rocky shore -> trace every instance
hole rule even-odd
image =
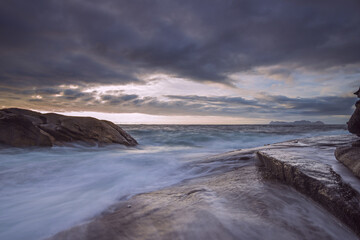
[[[172,187],[157,191],[138,195],[117,204],[100,216],[89,222],[59,233],[49,239],[56,240],[73,239],[212,239],[357,239],[360,235],[360,143],[358,137],[350,135],[321,137],[294,140],[251,149],[235,151],[213,157],[197,163],[204,168],[213,162],[222,162],[223,169],[218,172],[209,173],[207,176],[187,181]],[[348,123],[348,131],[360,137],[360,101],[357,101],[355,110]],[[317,222],[312,219],[307,221],[307,210],[312,217],[321,218],[323,212],[327,212],[347,226],[353,233],[345,228],[335,231],[338,226],[332,217],[324,215],[326,219]],[[281,217],[284,208],[292,212],[284,214],[285,219]],[[303,225],[297,225],[298,221],[305,221]],[[354,93],[360,98],[360,90]],[[321,221],[325,221],[326,225],[320,225]],[[288,221],[292,216],[295,221]],[[286,191],[279,189],[288,187]],[[312,201],[316,202],[320,207],[316,206]],[[296,210],[292,213],[294,205]]]
[[[359,139],[355,139],[354,141],[342,147],[338,147],[335,152],[335,155],[338,160],[339,161],[349,168],[354,174],[355,175],[360,178],[360,141]],[[360,136],[360,100],[356,102],[355,106],[355,110],[347,123],[349,132],[354,134],[358,136]],[[359,99],[360,97],[360,87],[358,91],[354,93]]]
[[[68,116],[52,113],[41,114],[41,113],[24,109],[14,108],[0,109],[0,144],[16,147],[47,146],[62,145],[73,142],[77,142],[92,145],[115,144],[120,144],[128,146],[133,146],[137,145],[137,141],[117,125],[109,121],[100,120],[90,117],[76,117]]]
[[[360,216],[360,180],[353,176],[351,172],[334,158],[334,148],[345,146],[357,138],[350,135],[330,137],[321,137],[290,141],[251,149],[240,150],[218,155],[196,163],[203,168],[215,162],[222,162],[222,168],[203,177],[190,180],[162,190],[137,195],[129,199],[122,200],[103,214],[88,222],[57,234],[49,239],[56,240],[77,239],[216,239],[357,239],[360,234],[359,228]],[[335,217],[349,227],[354,233],[339,225]],[[309,215],[317,219],[306,220]]]
[[[55,234],[48,239],[55,240],[76,239],[89,240],[136,239],[358,239],[360,235],[360,162],[360,104],[358,100],[354,113],[348,123],[348,130],[355,135],[346,135],[315,137],[288,141],[255,148],[233,151],[193,162],[188,167],[203,173],[200,177],[190,179],[166,188],[125,198],[98,216],[70,229]],[[79,142],[92,145],[115,144],[133,146],[137,144],[136,140],[118,126],[111,122],[88,117],[70,117],[52,113],[44,114],[22,109],[0,109],[0,144],[18,147],[63,145],[68,143]],[[212,165],[219,166],[215,170]]]
[[[329,159],[326,148],[332,145],[338,147],[349,142],[344,139],[344,141],[338,141],[342,138],[338,137],[323,139],[305,139],[296,141],[296,144],[289,144],[289,147],[285,149],[274,149],[272,148],[258,151],[257,155],[266,168],[267,174],[294,188],[312,199],[318,203],[351,228],[355,232],[360,236],[360,196],[359,192],[342,178],[334,169]],[[347,174],[350,178],[355,176]],[[332,154],[333,150],[328,153]]]

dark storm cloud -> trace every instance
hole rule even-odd
[[[272,108],[274,110],[278,108],[278,106],[285,106],[283,110],[289,113],[296,112],[305,115],[348,115],[352,113],[352,108],[355,102],[355,97],[347,97],[325,96],[313,98],[291,98],[284,96],[269,96],[265,98],[266,100]]]
[[[80,0],[74,1],[28,0],[2,0],[0,4],[0,86],[24,87],[29,86],[54,86],[64,84],[112,84],[141,83],[141,74],[161,72],[177,77],[185,78],[195,81],[210,81],[231,84],[227,76],[232,73],[249,70],[259,66],[286,65],[320,70],[346,64],[358,64],[360,60],[360,2],[356,0],[336,0],[320,1],[288,0],[246,1],[217,0],[199,1],[189,0],[167,1],[126,1],[108,0],[100,1]],[[272,73],[290,76],[289,71]]]
[[[102,94],[101,99],[111,105],[118,105],[122,103],[128,102],[129,101],[134,100],[139,98],[139,96],[134,94],[126,95],[128,94],[123,94],[121,95],[103,95]]]
[[[352,108],[355,102],[355,97],[342,97],[328,96],[309,98],[291,98],[284,96],[263,95],[263,96],[250,101],[240,97],[227,97],[223,96],[217,97],[193,96],[166,96],[172,99],[176,99],[184,101],[181,105],[190,102],[193,104],[200,104],[196,111],[202,113],[222,115],[235,115],[239,116],[243,115],[257,117],[263,114],[270,116],[299,115],[315,116],[328,115],[346,115],[351,114],[353,110]]]
[[[5,95],[3,94],[10,93],[11,93],[19,95],[19,96],[24,95],[32,95],[36,94],[45,95],[51,95],[60,94],[62,90],[58,88],[45,87],[41,88],[23,89],[14,88],[0,87],[0,94]]]
[[[66,99],[70,100],[74,100],[84,96],[87,94],[79,90],[75,89],[67,89],[63,91],[63,95]]]

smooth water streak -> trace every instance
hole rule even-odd
[[[30,149],[4,148],[0,149],[0,239],[40,239],[85,221],[98,214],[120,199],[128,197],[138,193],[151,191],[180,182],[185,179],[201,176],[219,167],[222,163],[215,163],[204,172],[192,163],[209,155],[236,149],[252,147],[297,138],[324,135],[345,134],[344,126],[333,126],[326,129],[321,127],[311,127],[305,128],[297,127],[247,126],[168,126],[128,125],[123,128],[136,138],[141,145],[134,148],[126,148],[114,145],[102,148],[78,146],[70,147],[36,148]]]

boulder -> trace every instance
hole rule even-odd
[[[52,146],[52,143],[50,137],[43,133],[42,130],[35,126],[29,119],[24,116],[15,114],[8,114],[0,116],[0,143],[18,147],[37,146]]]
[[[354,112],[351,117],[347,123],[349,132],[358,135],[356,136],[360,136],[360,101],[359,101],[355,104],[356,108]]]
[[[46,146],[61,145],[68,142],[81,142],[93,145],[98,144],[120,144],[128,146],[133,146],[137,145],[136,140],[118,126],[111,122],[90,117],[78,117],[66,116],[52,113],[44,114],[37,112],[23,109],[13,108],[0,110],[0,143],[3,144],[17,147],[38,146]]]
[[[348,168],[352,171],[352,173],[358,177],[360,177],[360,141],[359,140],[355,141],[351,144],[352,145],[341,147],[337,147],[335,151],[335,156],[338,161],[342,163]],[[355,105],[356,108],[354,112],[347,123],[348,129],[349,132],[358,135],[356,136],[360,136],[360,101],[357,101]],[[360,87],[359,90],[354,93],[357,97],[360,97]]]
[[[338,161],[342,163],[348,168],[350,169],[355,176],[360,177],[360,141],[358,140],[354,141],[351,145],[342,147],[337,147],[335,151],[335,156]],[[349,132],[358,135],[356,136],[360,136],[360,101],[357,101],[355,105],[356,108],[354,112],[347,123],[348,129]],[[360,97],[360,87],[359,90],[354,93],[359,99]]]

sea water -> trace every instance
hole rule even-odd
[[[35,239],[42,239],[50,236],[60,231],[89,220],[119,200],[128,198],[138,193],[147,192],[178,183],[184,180],[204,175],[210,171],[203,172],[197,168],[195,163],[211,155],[228,151],[253,147],[299,138],[326,135],[347,134],[346,127],[342,125],[310,126],[237,125],[221,126],[187,125],[126,125],[122,127],[140,143],[137,147],[128,148],[123,146],[115,145],[104,147],[87,147],[79,145],[63,147],[21,149],[0,147],[0,240]],[[214,169],[220,167],[213,164]]]

